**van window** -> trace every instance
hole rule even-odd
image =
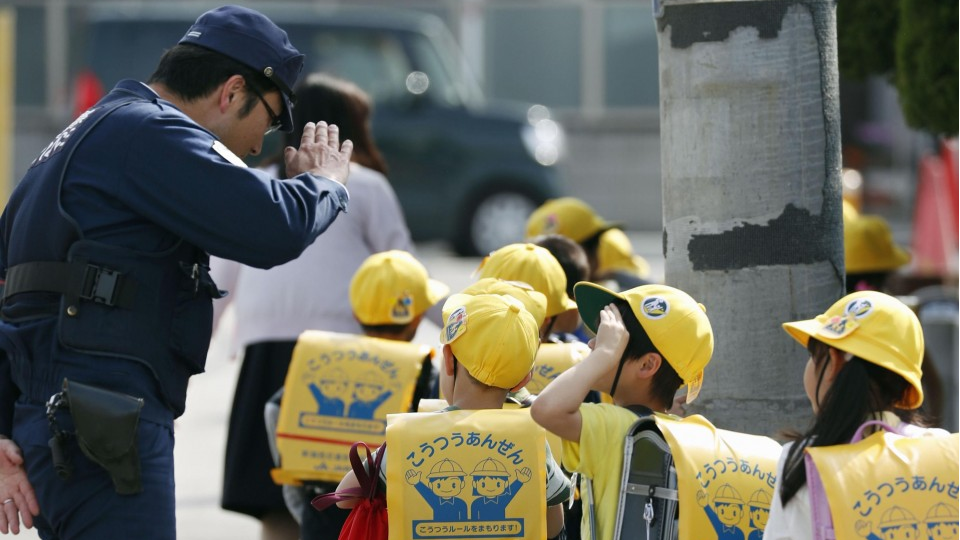
[[[354,82],[368,93],[375,102],[395,101],[406,98],[405,79],[413,69],[396,35],[370,32],[361,33],[326,31],[314,33],[308,41],[300,41],[296,43],[309,43],[308,47],[303,48],[310,66],[305,72],[324,71]]]
[[[443,106],[457,106],[462,105],[461,92],[454,83],[452,75],[448,70],[451,66],[445,65],[439,55],[436,46],[425,37],[419,35],[414,37],[411,44],[414,49],[414,55],[423,63],[418,67],[429,79],[428,93],[434,101],[438,102]]]

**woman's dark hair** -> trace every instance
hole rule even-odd
[[[207,96],[232,75],[241,75],[247,84],[253,86],[256,91],[263,93],[277,89],[264,75],[245,65],[219,53],[202,47],[190,44],[178,44],[165,52],[161,58],[156,69],[149,79],[148,84],[161,83],[179,97],[189,102]],[[240,114],[245,116],[255,107],[259,99],[254,92],[248,92]]]
[[[285,134],[285,146],[299,147],[304,125],[308,122],[324,121],[338,126],[341,141],[349,139],[354,143],[352,161],[386,175],[388,169],[385,161],[374,142],[370,122],[372,108],[369,96],[353,83],[324,73],[315,73],[307,76],[295,90],[299,101],[293,112],[294,128],[292,132]],[[280,158],[281,169],[283,164],[282,154]]]
[[[644,355],[652,352],[660,355],[662,360],[659,368],[652,378],[652,389],[653,397],[662,404],[671,405],[678,389],[683,383],[682,379],[659,350],[654,345],[640,323],[627,301],[617,299],[613,303],[618,308],[627,331],[630,336],[621,361],[626,362],[638,360]]]
[[[786,505],[806,482],[804,455],[805,448],[849,443],[858,428],[872,413],[889,410],[898,414],[903,421],[919,425],[920,420],[916,412],[897,408],[896,405],[911,386],[903,377],[889,370],[854,356],[842,366],[825,396],[814,419],[812,427],[802,434],[793,434],[795,441],[789,450],[785,460],[780,494],[782,503]],[[817,381],[814,396],[818,396],[827,369],[830,348],[827,344],[810,337],[807,348],[816,370]]]
[[[573,290],[576,283],[589,279],[590,269],[586,254],[580,245],[565,236],[554,234],[537,236],[530,242],[548,250],[556,258],[563,270],[566,278],[566,291],[569,298],[574,298]]]

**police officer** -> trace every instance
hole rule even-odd
[[[346,207],[348,195],[344,186],[353,143],[340,141],[337,126],[306,124],[299,149],[285,148],[285,163],[290,179],[277,179],[244,165],[240,158],[260,151],[265,131],[292,129],[293,89],[304,61],[281,29],[259,12],[228,5],[202,14],[177,45],[165,53],[147,84],[125,80],[66,129],[37,157],[13,194],[0,220],[0,275],[5,276],[0,331],[0,533],[35,525],[44,539],[176,538],[173,455],[173,420],[183,412],[188,378],[203,369],[211,332],[212,299],[224,296],[207,274],[209,254],[265,269],[295,259]]]

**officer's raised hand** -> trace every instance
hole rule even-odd
[[[353,141],[347,140],[341,144],[339,137],[339,128],[335,125],[328,125],[322,121],[315,124],[311,122],[306,123],[303,129],[299,150],[289,146],[284,149],[284,156],[287,174],[292,177],[305,172],[333,179],[345,185],[349,174],[349,165],[353,149]]]

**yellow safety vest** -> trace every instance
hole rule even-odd
[[[562,439],[558,436],[549,431],[545,431],[546,440],[549,445],[552,455],[557,464],[562,464]],[[417,412],[435,412],[444,409],[449,405],[444,399],[421,399],[418,408]],[[529,407],[521,409],[519,404],[507,401],[503,407],[504,409],[525,411],[529,414]]]
[[[543,343],[539,348],[534,362],[531,379],[525,388],[534,394],[538,394],[556,377],[585,358],[591,351],[586,344],[579,342],[570,342],[568,343]]]
[[[876,540],[890,538],[936,539],[941,540],[956,538],[960,516],[958,509],[960,434],[907,437],[892,433],[877,432],[856,443],[831,446],[807,448],[807,476],[810,493],[815,537],[832,532],[837,540]],[[830,515],[818,515],[819,498],[825,496]]]
[[[694,415],[683,419],[657,414],[656,423],[670,447],[676,468],[679,498],[679,540],[732,539],[761,538],[766,524],[776,479],[776,468],[782,446],[771,438],[718,429],[700,415]]]
[[[278,420],[276,440],[280,458],[280,467],[272,471],[274,482],[298,485],[304,481],[339,482],[351,468],[348,455],[352,443],[361,441],[372,447],[379,447],[384,441],[387,413],[409,411],[424,359],[430,357],[434,351],[428,346],[370,337],[309,330],[299,336],[285,382]]]
[[[405,539],[441,538],[448,539],[546,538],[545,449],[544,431],[522,410],[457,410],[439,414],[388,414],[386,474],[390,538]]]

